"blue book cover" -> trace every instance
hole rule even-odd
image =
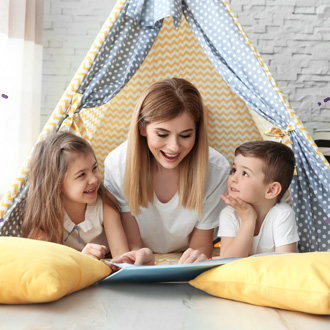
[[[113,264],[121,269],[113,273],[98,283],[128,282],[168,282],[186,282],[191,280],[203,272],[210,269],[242,258],[232,257],[234,258],[223,258],[208,260],[196,263],[188,264],[162,265],[155,265],[151,266],[147,265],[138,265],[122,263],[115,263]]]

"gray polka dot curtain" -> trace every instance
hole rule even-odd
[[[269,69],[239,23],[226,1],[216,0],[136,0],[134,1],[118,1],[123,4],[119,14],[98,50],[87,73],[82,76],[82,81],[74,92],[65,94],[71,103],[75,105],[74,111],[63,101],[64,107],[70,109],[71,113],[53,115],[53,121],[62,116],[55,129],[60,129],[61,121],[69,115],[73,117],[86,109],[100,107],[108,102],[125,87],[145,60],[156,39],[166,17],[172,17],[175,28],[180,27],[182,14],[210,60],[218,72],[230,87],[246,104],[246,105],[272,127],[263,131],[264,136],[287,144],[293,148],[296,159],[296,173],[290,188],[293,207],[296,217],[300,238],[299,248],[301,252],[316,251],[325,251],[330,249],[330,167],[285,97],[280,90]],[[9,218],[7,213],[4,218]]]

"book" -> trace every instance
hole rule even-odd
[[[129,282],[135,283],[138,282],[144,283],[149,282],[187,282],[193,279],[200,274],[205,271],[218,266],[232,262],[242,258],[234,257],[230,258],[223,258],[208,260],[196,263],[186,264],[164,265],[165,264],[157,265],[138,265],[123,263],[112,263],[121,269],[111,274],[100,282],[99,283]]]

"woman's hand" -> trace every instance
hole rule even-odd
[[[207,256],[198,250],[192,249],[193,248],[188,248],[182,255],[178,263],[179,264],[183,264],[200,262],[201,261],[208,260]]]
[[[190,240],[189,247],[182,255],[178,263],[181,264],[194,263],[202,261],[207,260],[212,257],[213,245],[213,229],[205,230],[194,228],[193,232],[192,232]]]
[[[130,263],[138,265],[153,265],[155,264],[155,260],[153,252],[148,248],[142,248],[140,249],[127,252],[120,256],[112,259],[111,262],[114,263]]]
[[[105,256],[107,251],[107,247],[106,246],[93,243],[88,243],[84,248],[82,251],[82,253],[90,256],[96,259],[101,260],[99,259],[104,259]]]

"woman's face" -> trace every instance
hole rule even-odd
[[[196,131],[195,123],[192,117],[188,112],[185,112],[169,121],[159,121],[150,123],[144,128],[140,130],[141,135],[146,137],[148,146],[159,166],[160,166],[166,169],[175,169],[180,163],[189,153],[192,149],[195,143]]]

